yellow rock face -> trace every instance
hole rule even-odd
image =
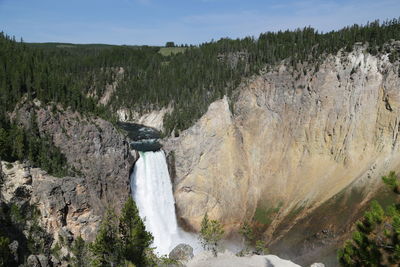
[[[182,133],[180,137],[168,140],[165,149],[174,151],[176,176],[174,182],[175,194],[178,216],[189,227],[198,230],[205,211],[213,218],[221,220],[228,231],[235,229],[245,220],[268,225],[268,231],[271,235],[277,225],[292,211],[301,208],[300,217],[308,213],[349,186],[364,188],[378,188],[380,176],[391,170],[399,170],[400,158],[398,137],[399,129],[400,80],[397,70],[384,56],[377,58],[360,49],[348,54],[340,54],[326,58],[316,72],[313,64],[298,66],[298,71],[283,65],[273,71],[267,72],[253,78],[240,86],[238,96],[234,104],[234,114],[230,111],[227,97],[210,105],[208,112],[191,128]]]

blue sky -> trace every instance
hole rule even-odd
[[[224,37],[238,38],[251,35],[258,36],[261,32],[291,29],[310,25],[322,31],[327,31],[355,23],[362,24],[375,19],[382,19],[400,17],[400,0],[280,0],[166,0],[12,0],[0,0],[0,30],[29,42],[61,42],[84,43],[134,44],[163,45],[167,41],[196,44]]]

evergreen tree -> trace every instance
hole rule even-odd
[[[145,226],[139,215],[138,210],[135,203],[132,198],[129,198],[125,204],[120,218],[119,228],[122,244],[122,252],[125,259],[133,263],[137,266],[144,266],[146,263],[146,258],[145,251],[149,248],[153,241],[153,237],[150,232],[146,232]]]
[[[23,159],[25,156],[25,138],[24,131],[23,131],[17,127],[15,127],[14,132],[13,130],[14,136],[10,136],[12,137],[14,141],[13,146],[13,156],[18,159]]]
[[[78,236],[74,241],[71,248],[71,252],[73,253],[74,257],[72,258],[72,262],[74,267],[83,267],[88,266],[87,263],[88,258],[87,255],[87,249],[85,241],[83,240],[81,236]]]
[[[117,266],[124,265],[145,266],[155,264],[158,258],[152,259],[148,259],[147,252],[151,252],[150,246],[153,241],[153,236],[145,230],[144,224],[139,215],[135,204],[132,198],[129,198],[125,204],[121,212],[119,219],[112,210],[108,210],[103,219],[96,237],[95,241],[89,245],[91,266]],[[83,240],[79,238],[74,242],[73,252],[76,258],[75,262],[84,257],[86,249]]]
[[[255,254],[260,255],[264,255],[268,253],[269,253],[269,249],[268,249],[266,244],[264,240],[257,240],[255,244]]]
[[[10,153],[9,149],[8,136],[7,132],[4,128],[0,128],[0,158],[2,159],[6,159],[9,157]]]
[[[256,240],[253,229],[252,228],[246,221],[245,223],[243,223],[239,231],[239,232],[242,236],[244,240],[245,248],[238,254],[241,256],[248,255],[246,254],[250,253],[250,249],[254,244],[254,254],[261,255],[267,254],[269,250],[267,248],[265,241],[261,240]]]
[[[94,242],[88,246],[91,253],[91,265],[104,267],[105,266],[117,266],[123,262],[121,250],[121,241],[118,234],[118,219],[114,212],[110,208],[106,213],[103,219],[99,229],[98,233]]]
[[[352,239],[345,242],[344,246],[338,252],[339,263],[344,266],[394,266],[400,262],[400,203],[398,202],[388,207],[386,213],[377,201],[373,201],[369,210],[366,212],[361,220],[356,223],[357,229],[353,234]],[[382,177],[383,181],[399,196],[398,188],[399,178],[393,171],[387,176]]]
[[[216,258],[217,256],[219,243],[222,238],[224,234],[224,231],[222,226],[219,221],[215,220],[209,220],[207,212],[202,220],[201,225],[201,229],[199,234],[199,238],[204,249],[207,250],[211,251]]]
[[[12,264],[12,259],[11,252],[9,248],[9,246],[10,242],[8,238],[1,236],[0,237],[0,267],[4,267],[9,266]]]
[[[244,240],[246,250],[247,249],[249,249],[251,245],[254,241],[254,237],[255,238],[253,230],[250,225],[246,222],[244,222],[239,231],[239,232],[242,236]]]

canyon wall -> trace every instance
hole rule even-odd
[[[109,122],[97,117],[80,114],[69,109],[64,109],[60,106],[46,106],[37,101],[33,103],[26,101],[22,101],[16,108],[11,117],[20,124],[29,129],[33,118],[35,119],[39,129],[40,134],[50,136],[55,146],[60,148],[61,151],[66,157],[68,164],[76,170],[85,180],[88,192],[89,203],[96,214],[102,215],[108,207],[119,209],[122,207],[130,193],[129,181],[129,177],[131,169],[135,160],[135,155],[131,154],[128,142],[124,134],[120,132]]]
[[[400,98],[400,81],[398,63],[392,65],[386,55],[369,55],[363,47],[358,47],[351,53],[340,52],[336,55],[326,57],[317,63],[298,65],[294,67],[284,62],[272,70],[267,70],[241,84],[231,104],[227,98],[212,103],[206,114],[192,127],[177,137],[165,141],[165,148],[174,158],[174,186],[178,218],[190,229],[199,230],[201,220],[205,212],[223,222],[228,231],[237,229],[245,221],[249,221],[263,232],[268,242],[276,242],[297,222],[340,193],[352,194],[354,187],[359,191],[361,204],[349,208],[358,209],[371,198],[380,187],[380,177],[392,170],[399,171],[400,155],[398,136],[399,132]],[[334,216],[333,212],[325,216]]]
[[[59,148],[66,158],[68,164],[74,171],[74,177],[55,178],[39,168],[32,168],[28,162],[1,162],[0,169],[0,200],[1,210],[12,215],[0,214],[0,219],[2,223],[0,231],[9,233],[15,253],[15,262],[23,262],[27,259],[28,265],[33,266],[40,261],[41,266],[59,265],[66,266],[70,263],[72,241],[80,236],[87,241],[94,240],[102,217],[108,208],[118,213],[130,195],[130,172],[137,155],[131,151],[125,135],[108,122],[100,118],[90,115],[84,115],[62,107],[53,105],[45,105],[37,100],[31,101],[23,99],[17,106],[10,117],[14,122],[29,130],[35,122],[41,137],[49,137],[55,146]],[[28,248],[29,244],[38,248]]]

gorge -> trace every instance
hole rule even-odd
[[[225,98],[211,104],[206,114],[193,126],[179,136],[166,141],[166,150],[174,151],[175,173],[175,194],[178,216],[189,227],[198,230],[204,211],[223,222],[227,229],[235,232],[243,222],[250,222],[264,234],[273,253],[295,259],[301,264],[308,264],[322,259],[321,255],[330,255],[326,261],[335,262],[334,244],[342,242],[346,232],[362,211],[369,199],[376,197],[382,185],[380,177],[390,170],[399,171],[398,126],[398,111],[400,79],[398,75],[398,63],[392,64],[386,56],[374,56],[367,53],[364,47],[356,47],[353,52],[328,56],[315,71],[312,65],[303,64],[296,70],[284,63],[249,80],[241,85],[236,101]],[[347,215],[340,220],[335,219],[337,210],[345,210]],[[314,218],[313,211],[318,214],[324,218]]]
[[[164,256],[180,243],[189,244],[196,253],[202,250],[197,238],[205,213],[223,227],[225,240],[237,240],[242,246],[244,239],[241,231],[246,224],[253,234],[248,246],[253,249],[258,245],[275,256],[303,266],[322,261],[327,266],[338,266],[337,251],[358,227],[357,223],[375,198],[383,205],[394,203],[390,190],[383,186],[381,177],[391,171],[400,172],[400,20],[376,22],[361,26],[357,25],[323,34],[311,28],[282,32],[268,32],[256,38],[231,39],[227,38],[196,46],[171,47],[177,53],[163,54],[163,48],[148,46],[125,46],[38,44],[19,43],[4,34],[0,34],[0,103],[0,238],[10,266],[27,263],[31,266],[66,266],[78,258],[102,261],[106,267],[133,263],[139,266],[156,265],[173,259]],[[235,256],[238,263],[251,259],[268,266],[267,256],[236,257],[233,252],[220,253],[219,263]],[[150,231],[154,239],[152,243],[135,244],[134,232]],[[130,201],[133,220],[124,218],[125,206]],[[198,267],[208,260],[189,262],[172,263]],[[137,258],[128,256],[132,247]],[[134,227],[135,231],[126,231],[127,225]],[[76,251],[77,241],[81,252]]]

